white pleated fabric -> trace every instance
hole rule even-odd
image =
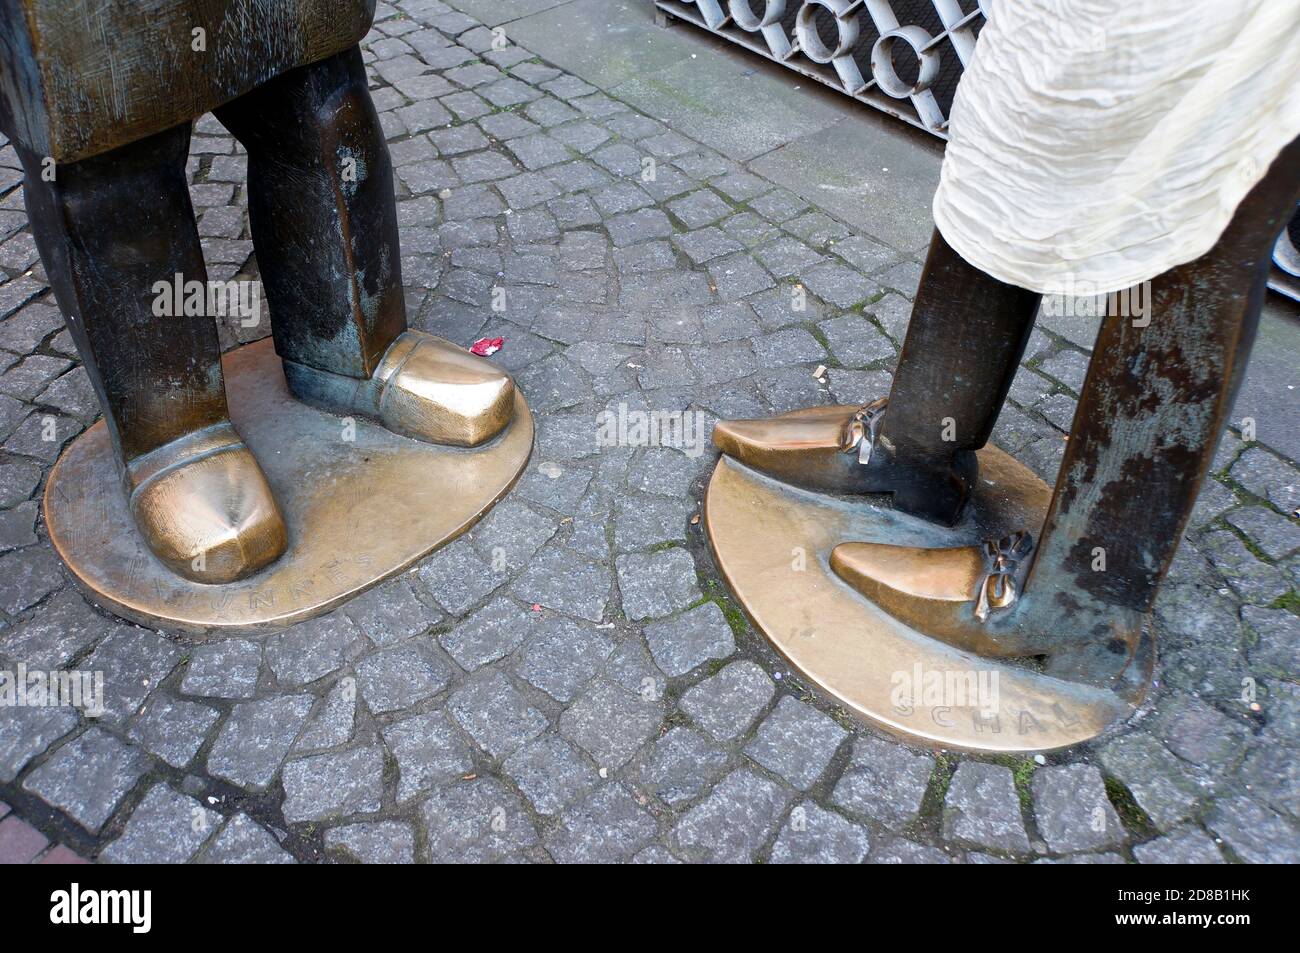
[[[1206,253],[1222,233],[1241,199],[1262,177],[1280,150],[1300,133],[1300,0],[997,0],[951,107],[950,137],[933,206],[935,223],[946,240],[968,261],[1001,280],[1043,293],[1088,294],[1117,291]]]

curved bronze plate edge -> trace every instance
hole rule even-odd
[[[531,430],[528,450],[510,481],[457,529],[444,536],[430,548],[371,581],[326,601],[253,624],[232,623],[200,626],[186,620],[170,619],[138,610],[134,606],[122,602],[83,579],[73,568],[55,533],[50,531],[49,506],[56,475],[69,447],[93,429],[106,426],[102,417],[66,445],[50,470],[42,496],[42,515],[50,545],[74,586],[88,601],[109,614],[149,629],[164,631],[168,635],[191,636],[195,641],[233,636],[268,636],[281,632],[295,624],[326,614],[410,569],[415,564],[464,535],[482,520],[517,484],[526,470],[535,450],[537,435],[531,412],[523,395],[516,389],[515,415],[505,429],[491,441],[478,448],[446,448],[467,454],[489,448],[502,440],[524,419]]]

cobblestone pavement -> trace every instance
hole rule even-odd
[[[1298,833],[1300,476],[1293,462],[1229,433],[1154,619],[1162,654],[1152,703],[1111,737],[1043,759],[981,758],[907,748],[856,722],[803,685],[743,619],[720,582],[695,518],[714,454],[596,445],[596,414],[607,408],[703,411],[707,418],[769,414],[819,402],[859,402],[886,392],[921,265],[881,236],[861,235],[742,167],[547,64],[436,0],[410,0],[381,9],[365,53],[395,163],[411,324],[465,344],[484,335],[507,339],[497,359],[514,373],[538,417],[537,451],[521,484],[479,527],[405,574],[327,616],[262,639],[193,640],[126,625],[93,608],[76,593],[45,540],[37,500],[58,449],[96,417],[95,403],[48,290],[22,211],[21,176],[11,147],[0,158],[0,662],[106,672],[107,711],[93,721],[70,709],[0,707],[1,858],[27,861],[48,848],[105,861],[696,861],[1047,862],[1298,861]],[[1044,318],[994,438],[1049,478],[1058,462],[1095,324],[1085,318]],[[208,116],[198,122],[189,169],[212,279],[255,274],[245,212],[245,156]],[[265,330],[222,327],[228,346]],[[795,284],[807,289],[807,311],[793,311]],[[505,312],[492,311],[494,288],[504,288]]]

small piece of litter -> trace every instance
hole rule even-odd
[[[826,372],[827,368],[823,365],[819,364],[813,372],[813,378],[822,379]]]
[[[496,338],[482,338],[475,341],[470,348],[470,352],[478,356],[489,356],[501,350],[506,340],[500,336]]]
[[[531,610],[534,612],[538,612],[542,611],[542,607],[539,603],[535,603],[531,605]]]

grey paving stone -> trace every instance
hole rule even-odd
[[[839,745],[847,735],[846,731],[827,716],[808,705],[789,696],[781,698],[772,714],[760,725],[753,740],[745,748],[745,753],[759,764],[780,775],[797,788],[805,791],[812,786],[825,770]]]
[[[1206,826],[1221,838],[1236,856],[1249,863],[1292,864],[1300,862],[1300,833],[1283,818],[1254,801],[1244,797],[1234,797],[1214,802],[1206,819]]]
[[[608,568],[561,547],[552,544],[542,549],[511,587],[512,593],[525,602],[553,609],[598,623],[603,617],[608,600],[612,577]]]
[[[280,846],[273,836],[243,812],[232,817],[195,862],[206,864],[294,864],[297,860]]]
[[[1233,720],[1196,698],[1179,695],[1160,715],[1161,727],[1158,733],[1168,748],[1181,758],[1203,768],[1217,771],[1237,761],[1243,753],[1250,733],[1245,724]]]
[[[721,611],[715,603],[709,602],[688,611],[676,618],[648,626],[644,631],[651,653],[660,669],[669,676],[684,675],[710,659],[724,659],[735,652],[735,644],[731,629]]]
[[[0,551],[20,548],[33,545],[38,541],[35,531],[37,508],[37,504],[33,501],[23,503],[12,509],[0,511]]]
[[[825,360],[826,355],[825,350],[808,331],[802,328],[788,328],[755,338],[752,342],[760,367],[771,368],[792,364]]]
[[[654,239],[666,238],[672,234],[673,228],[664,213],[656,209],[643,209],[615,216],[605,221],[606,229],[614,245],[620,247]]]
[[[497,598],[470,616],[463,622],[440,636],[440,643],[461,667],[470,671],[510,654],[525,640],[531,628],[530,618],[532,614],[515,603],[503,598]]]
[[[263,790],[271,783],[312,708],[313,699],[307,695],[273,697],[236,704],[224,724],[207,758],[207,765],[210,773],[250,790]]]
[[[30,498],[37,486],[41,476],[41,469],[33,464],[21,461],[9,461],[0,464],[0,507],[11,507]]]
[[[1159,837],[1133,848],[1133,854],[1142,864],[1222,864],[1226,862],[1212,839],[1197,827],[1185,826],[1165,836]]]
[[[857,314],[847,314],[822,322],[818,326],[828,342],[834,356],[845,367],[862,367],[883,360],[894,360],[896,352],[892,342],[872,324]]]
[[[718,294],[725,300],[732,300],[745,297],[773,287],[775,283],[771,276],[752,258],[743,254],[736,254],[728,257],[711,261],[707,265],[709,273]]]
[[[653,553],[636,553],[619,556],[616,560],[619,588],[622,595],[624,612],[629,619],[640,620],[664,616],[697,602],[702,597],[696,582],[695,562],[685,550],[673,548]]]
[[[378,714],[407,708],[443,690],[453,678],[454,669],[436,650],[431,640],[416,639],[377,651],[362,659],[356,666],[358,688],[368,708]]]
[[[744,246],[715,227],[708,227],[699,230],[672,236],[673,243],[685,253],[695,265],[699,265],[741,250]]]
[[[219,717],[219,712],[208,706],[157,695],[130,722],[128,736],[149,752],[176,768],[182,768],[189,764],[203,743],[208,733]]]
[[[420,599],[406,578],[396,578],[372,589],[346,604],[342,610],[372,642],[380,646],[391,645],[425,633],[443,617],[440,613]]]
[[[0,555],[0,609],[12,616],[26,610],[63,584],[63,576],[57,558],[48,547],[42,545]]]
[[[730,741],[742,735],[757,716],[769,703],[775,691],[775,685],[763,669],[752,661],[740,660],[729,664],[716,674],[702,681],[683,695],[680,703],[682,710],[703,728],[719,740]]]
[[[23,788],[64,813],[92,834],[98,833],[122,800],[149,768],[149,759],[141,752],[97,727],[92,727],[60,748],[52,757],[29,774],[23,784]]]
[[[504,761],[502,768],[540,815],[554,815],[599,783],[599,774],[583,755],[555,732],[548,731],[531,741]]]
[[[67,590],[56,594],[30,619],[0,634],[0,655],[16,663],[24,661],[30,670],[52,670],[60,668],[114,628],[113,624],[98,614],[75,591]]]
[[[870,864],[953,864],[953,858],[942,850],[937,848],[921,845],[902,837],[889,837],[877,842],[867,861]]]
[[[172,670],[178,664],[182,654],[176,645],[153,632],[128,626],[119,626],[101,642],[92,654],[82,663],[84,671],[103,673],[103,713],[99,716],[109,723],[122,724],[140,708],[142,702]]]
[[[508,577],[506,573],[496,571],[478,555],[468,540],[460,539],[449,544],[426,559],[419,571],[419,578],[440,606],[454,615],[461,615],[505,582]]]
[[[222,821],[221,815],[206,808],[196,800],[176,792],[165,784],[158,784],[151,788],[131,815],[122,835],[107,846],[99,856],[100,861],[118,864],[144,864],[183,863],[193,857]]]
[[[376,745],[337,752],[323,753],[287,763],[282,771],[285,796],[282,808],[285,819],[290,823],[320,820],[378,811],[382,799],[384,762],[382,749]]]
[[[964,760],[959,766],[950,783],[944,805],[943,834],[945,840],[978,848],[1017,853],[1028,853],[1030,846],[1020,811],[1020,804],[1010,768]]]
[[[1251,539],[1254,544],[1269,558],[1275,560],[1283,559],[1300,546],[1300,523],[1280,515],[1264,506],[1245,506],[1230,511],[1225,515],[1228,522]]]
[[[536,619],[527,634],[527,644],[519,654],[514,670],[520,677],[560,702],[569,702],[596,674],[614,650],[614,642],[594,627],[547,614]]]
[[[597,791],[584,801],[570,808],[561,816],[558,828],[547,837],[545,845],[548,852],[558,863],[623,863],[649,842],[658,833],[655,819],[637,801],[636,796],[620,783],[612,783]]]
[[[1038,768],[1033,775],[1031,789],[1037,827],[1053,853],[1085,851],[1121,845],[1126,839],[1124,828],[1107,795],[1101,774],[1094,766],[1082,764]]]
[[[793,808],[772,849],[771,862],[778,864],[857,864],[862,862],[871,846],[867,830],[809,801],[804,801]]]
[[[56,741],[71,732],[79,723],[78,715],[73,709],[62,707],[32,707],[0,705],[0,781],[12,782],[31,760],[44,752]]]
[[[672,830],[672,838],[678,849],[707,862],[720,863],[741,863],[753,860],[757,852],[776,829],[790,799],[789,793],[779,785],[743,768],[731,773],[715,786],[707,797],[681,817]]]
[[[632,857],[631,864],[666,864],[673,865],[683,863],[678,860],[666,849],[657,845],[652,845],[641,850]]]
[[[448,703],[450,713],[475,742],[494,759],[505,757],[545,730],[548,725],[545,715],[533,708],[503,674],[497,671],[488,670],[476,674],[452,695]]]
[[[1268,500],[1284,513],[1294,513],[1300,505],[1300,474],[1295,467],[1280,459],[1261,447],[1248,447],[1233,464],[1229,472],[1231,477],[1255,496]]]
[[[785,278],[799,275],[824,259],[822,255],[792,237],[782,237],[755,249],[754,255],[770,273],[779,278]]]
[[[354,676],[344,676],[337,681],[322,700],[318,702],[314,711],[294,746],[296,752],[306,752],[338,746],[351,740],[355,727],[357,687]]]
[[[573,515],[577,505],[589,485],[592,476],[590,472],[576,467],[566,467],[551,461],[544,461],[527,471],[518,485],[519,496],[562,513]]]
[[[1226,530],[1206,534],[1197,541],[1196,548],[1207,557],[1241,599],[1246,602],[1267,606],[1291,590],[1292,582],[1284,571],[1257,558],[1234,532]],[[1235,497],[1230,502],[1235,503]]]
[[[597,681],[559,717],[559,733],[586,751],[600,767],[612,770],[626,763],[643,744],[655,735],[663,721],[664,707],[660,694],[655,692],[651,698],[644,694],[635,694],[601,678]]]
[[[850,308],[877,294],[879,290],[875,283],[845,266],[834,263],[829,263],[809,268],[801,272],[801,278],[804,284],[821,299],[840,308]]]
[[[265,642],[265,659],[281,687],[296,687],[314,682],[338,670],[357,654],[362,644],[360,633],[355,624],[341,610],[298,624]]]
[[[398,722],[382,729],[384,741],[398,763],[399,775],[397,799],[400,803],[471,772],[473,767],[471,751],[446,713],[437,711]]]
[[[675,807],[693,799],[717,779],[727,765],[729,759],[726,753],[701,733],[685,727],[675,727],[656,742],[639,773],[642,787],[669,805]]]
[[[1107,744],[1099,753],[1103,768],[1129,788],[1139,807],[1163,830],[1169,830],[1190,814],[1198,798],[1197,786],[1186,768],[1154,738],[1146,734],[1129,734]]]
[[[521,801],[493,777],[460,782],[437,792],[422,805],[420,813],[426,835],[426,860],[436,863],[493,862],[508,858],[538,842],[536,829],[528,818]]]
[[[190,651],[190,659],[181,683],[181,692],[188,695],[236,699],[247,699],[255,696],[264,647],[258,642],[239,640],[225,640],[201,644]]]
[[[930,756],[915,753],[900,745],[865,735],[855,741],[851,760],[843,775],[837,783],[831,796],[832,803],[846,812],[865,817],[890,829],[899,829],[910,823],[918,816],[934,765],[934,759]]]
[[[415,836],[411,825],[403,822],[393,821],[362,823],[333,828],[325,832],[325,846],[328,851],[342,852],[348,859],[367,864],[409,864],[414,862]]]

